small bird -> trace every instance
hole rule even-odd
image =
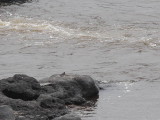
[[[64,71],[63,73],[59,75],[62,77],[65,75],[66,75]]]

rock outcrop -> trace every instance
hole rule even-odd
[[[0,106],[3,105],[7,105],[11,107],[15,112],[14,112],[16,120],[51,120],[55,119],[60,120],[80,120],[80,118],[75,116],[67,115],[65,114],[69,113],[69,112],[66,106],[71,104],[78,105],[87,105],[93,97],[94,98],[98,96],[99,90],[95,81],[91,77],[84,75],[81,76],[77,75],[67,75],[63,74],[59,75],[54,75],[48,78],[38,81],[35,78],[24,75],[17,74],[12,77],[0,80]],[[13,120],[11,119],[5,119],[8,120]],[[62,116],[64,117],[59,117]]]
[[[68,75],[63,74],[59,75],[54,75],[48,78],[42,79],[44,80],[40,80],[40,82],[43,86],[42,87],[42,94],[47,94],[53,97],[59,98],[64,100],[65,104],[75,104],[79,105],[84,103],[87,101],[85,100],[91,99],[98,96],[99,90],[98,86],[95,81],[90,76],[84,75]]]
[[[26,101],[31,100],[37,99],[39,97],[41,88],[39,82],[35,79],[32,77],[30,77],[26,75],[14,75],[14,76],[9,78],[0,80],[0,88],[2,93],[8,97],[15,99],[21,99]]]

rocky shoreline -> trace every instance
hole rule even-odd
[[[52,75],[51,77],[40,80],[36,80],[35,78],[25,75],[19,74],[17,74],[12,77],[0,80],[0,111],[7,111],[5,112],[0,112],[0,120],[82,120],[79,116],[71,114],[69,111],[67,106],[71,105],[86,106],[90,106],[94,105],[94,101],[93,100],[94,98],[98,98],[99,91],[98,82],[93,79],[89,76],[85,75],[67,75],[65,73],[57,75]]]

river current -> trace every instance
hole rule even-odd
[[[105,89],[101,91],[95,107],[87,108],[82,110],[77,108],[77,113],[85,120],[160,120],[159,112],[160,110],[160,96],[159,92],[160,88],[160,6],[160,1],[156,0],[122,0],[81,0],[77,1],[73,0],[35,0],[20,4],[0,5],[0,79],[8,77],[18,73],[30,75],[38,79],[65,72],[69,74],[84,74],[92,76],[95,79],[103,81]]]

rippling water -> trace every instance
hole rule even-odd
[[[129,0],[125,0],[121,1],[117,0],[83,0],[78,1],[72,0],[38,0],[21,4],[0,5],[0,78],[9,77],[16,73],[21,73],[29,75],[39,79],[58,73],[67,72],[65,73],[84,74],[90,75],[95,79],[104,81],[106,84],[105,90],[100,92],[100,97],[95,107],[88,110],[78,111],[84,120],[155,120],[159,120],[160,102],[160,95],[158,94],[160,89],[160,36],[160,1],[156,0],[137,0],[133,1]]]

